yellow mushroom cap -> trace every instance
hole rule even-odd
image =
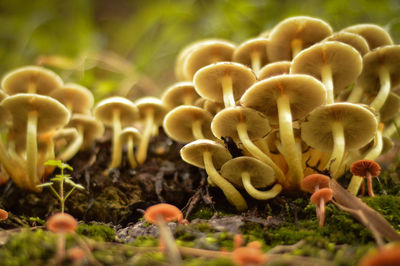
[[[311,76],[300,74],[294,74],[292,75],[282,75],[273,77],[259,81],[249,88],[243,96],[240,101],[242,105],[259,111],[266,115],[271,124],[278,124],[278,111],[276,102],[277,98],[284,94],[288,96],[290,100],[290,108],[293,120],[296,120],[301,118],[308,114],[311,110],[324,103],[325,99],[325,92],[324,85],[319,81]]]
[[[211,126],[212,131],[214,135],[218,138],[229,136],[236,142],[239,142],[239,138],[237,128],[238,123],[245,123],[246,125],[247,131],[250,139],[257,139],[261,138],[265,136],[270,132],[271,128],[269,125],[268,119],[261,113],[253,109],[244,107],[230,107],[232,108],[227,108],[221,111],[216,115],[212,121]]]
[[[136,144],[138,144],[140,142],[141,138],[141,134],[138,129],[137,129],[133,127],[125,127],[121,132],[119,137],[120,137],[122,143],[126,143],[128,139],[128,138],[132,138],[133,142]]]
[[[233,62],[237,62],[247,66],[251,68],[252,64],[252,53],[257,52],[260,58],[260,66],[262,66],[268,63],[267,50],[268,43],[268,39],[264,38],[254,38],[246,41],[239,45],[234,51],[232,58]]]
[[[201,121],[201,126],[202,132],[205,138],[209,139],[213,139],[214,137],[211,131],[210,127],[212,116],[209,112],[201,108],[193,106],[187,106],[183,105],[176,108],[170,111],[165,117],[163,123],[163,127],[167,135],[171,138],[179,142],[190,142],[196,140],[192,130],[193,122],[197,121]]]
[[[153,110],[154,119],[154,123],[159,124],[161,124],[164,118],[168,111],[167,107],[165,106],[161,100],[155,97],[144,97],[135,101],[135,103],[139,111],[140,117],[142,119],[146,116],[145,114],[146,110]]]
[[[37,66],[26,66],[14,70],[8,73],[4,76],[2,80],[1,85],[4,91],[10,95],[21,93],[25,93],[29,92],[30,86],[34,86],[37,94],[49,95],[51,91],[63,85],[63,81],[57,74],[50,70]]]
[[[362,36],[368,43],[370,51],[380,46],[384,46],[393,44],[393,42],[391,38],[389,33],[381,27],[377,25],[373,24],[356,24],[358,25],[353,25],[346,28],[342,30],[342,31],[354,33]]]
[[[349,45],[340,42],[332,41],[328,41],[326,42],[318,43],[302,51],[293,59],[291,67],[291,73],[311,75],[320,80],[322,79],[322,69],[325,65],[329,65],[331,70],[335,93],[336,94],[354,82],[361,73],[363,65],[361,56],[356,49]]]
[[[332,151],[334,143],[333,144],[332,126],[333,122],[339,122],[343,125],[346,150],[357,149],[362,147],[370,142],[373,138],[377,129],[377,120],[372,112],[358,104],[346,103],[336,103],[332,104],[321,106],[312,111],[301,125],[301,135],[303,140],[312,147],[327,152]]]
[[[185,80],[190,81],[192,80],[196,72],[201,68],[210,64],[223,61],[231,61],[235,46],[233,43],[223,40],[212,40],[204,42],[198,44],[193,47],[185,58],[183,64],[183,73]]]
[[[343,32],[338,32],[326,38],[324,41],[336,41],[344,43],[349,45],[356,49],[361,55],[362,56],[370,50],[369,47],[368,43],[365,38],[360,35],[354,33],[342,31]]]
[[[296,17],[291,17],[282,21],[274,27],[269,36],[269,42],[267,51],[268,53],[268,57],[271,62],[276,61],[291,60],[292,56],[291,45],[292,41],[296,39],[302,41],[302,49],[306,48],[322,40],[333,33],[329,24],[319,19],[305,16],[298,16]]]
[[[62,127],[70,120],[70,112],[58,101],[50,97],[42,95],[26,93],[21,94],[16,94],[8,97],[2,101],[1,105],[10,112],[13,118],[13,128],[18,132],[25,132],[27,123],[28,113],[36,110],[38,114],[37,130],[38,134]]]
[[[243,187],[242,178],[242,173],[247,171],[250,175],[251,183],[255,188],[261,188],[269,186],[275,182],[275,178],[273,169],[269,166],[259,160],[252,157],[244,156],[240,156],[242,157],[237,157],[226,162],[221,168],[221,175],[235,185],[239,187]]]
[[[233,158],[225,146],[216,142],[211,140],[201,139],[202,140],[197,140],[187,144],[180,150],[180,154],[182,159],[186,162],[195,166],[199,168],[205,168],[203,157],[203,152],[211,152],[212,156],[213,163],[216,169],[219,169],[226,162]]]
[[[95,117],[102,122],[105,126],[113,126],[113,110],[119,110],[120,116],[120,120],[122,125],[127,125],[137,121],[139,112],[137,107],[134,103],[129,100],[125,98],[116,96],[117,97],[111,97],[103,100],[98,103],[94,108],[93,112]]]
[[[195,100],[199,99],[200,97],[197,93],[192,82],[179,82],[172,85],[165,90],[161,98],[161,99],[165,106],[166,106],[171,109],[181,105],[185,105],[184,101],[185,97],[190,97],[191,101],[190,105],[191,104],[194,104]]]
[[[279,61],[271,63],[270,63],[261,68],[258,74],[258,79],[261,80],[271,77],[279,75],[288,74],[290,73],[291,62],[289,61]]]
[[[201,68],[194,77],[195,88],[199,95],[209,100],[217,102],[223,102],[223,92],[222,88],[221,79],[229,75],[232,79],[232,86],[234,98],[235,101],[239,99],[242,95],[252,84],[256,82],[256,77],[253,71],[249,68],[241,64],[230,62],[222,62],[210,65]]]
[[[50,93],[50,97],[54,98],[66,105],[68,109],[70,109],[71,113],[86,113],[90,112],[90,108],[94,105],[94,99],[93,95],[90,90],[78,84],[68,83],[54,90]]]

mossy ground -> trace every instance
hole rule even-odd
[[[228,203],[219,190],[202,185],[203,173],[197,169],[183,165],[176,158],[176,148],[172,145],[169,149],[163,146],[165,159],[169,156],[178,162],[171,164],[171,160],[149,158],[152,163],[134,171],[123,169],[110,173],[110,179],[106,179],[100,174],[95,174],[108,159],[102,155],[102,145],[98,153],[97,162],[85,171],[80,168],[88,165],[88,159],[73,163],[76,171],[73,173],[80,183],[86,184],[88,190],[75,193],[67,204],[67,211],[73,214],[80,222],[76,237],[67,236],[66,250],[85,244],[91,251],[93,258],[84,260],[83,265],[129,265],[168,265],[168,258],[158,251],[158,232],[157,228],[142,221],[140,210],[163,199],[187,211],[193,206],[187,219],[191,222],[185,226],[172,226],[177,245],[218,251],[222,249],[229,251],[233,249],[233,237],[239,233],[243,235],[245,244],[255,240],[262,242],[262,250],[275,256],[300,256],[309,266],[316,263],[306,258],[316,259],[319,264],[336,265],[356,265],[360,258],[369,251],[377,247],[372,234],[354,218],[331,203],[326,206],[326,222],[324,227],[319,227],[315,212],[315,206],[310,203],[308,195],[287,196],[283,195],[268,201],[256,201],[248,198],[249,210],[243,213],[238,213]],[[49,214],[57,211],[60,206],[48,190],[40,194],[22,192],[15,188],[3,188],[0,206],[11,211],[9,220],[0,222],[0,233],[0,265],[52,265],[56,256],[56,245],[58,236],[45,230],[42,226]],[[396,230],[400,233],[400,187],[397,167],[390,167],[383,172],[379,181],[373,183],[376,194],[374,198],[364,197],[363,201],[383,215]],[[234,265],[230,258],[208,259],[184,255],[184,265]],[[298,260],[286,261],[269,265],[301,265]],[[197,203],[193,199],[200,188],[202,193]],[[70,265],[74,262],[67,258],[63,265]],[[341,182],[346,184],[346,176]],[[25,198],[17,198],[24,193]]]

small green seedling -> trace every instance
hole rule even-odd
[[[69,165],[60,161],[61,160],[49,160],[45,162],[46,167],[47,166],[52,166],[57,167],[61,170],[61,174],[56,175],[55,177],[50,179],[50,182],[43,183],[39,185],[36,186],[39,187],[50,187],[50,188],[54,193],[59,200],[61,205],[61,212],[64,213],[64,208],[65,204],[64,204],[66,200],[75,189],[85,189],[82,185],[74,183],[71,178],[72,177],[68,174],[64,174],[64,169],[69,169],[67,170],[73,171],[73,168]],[[68,193],[64,196],[64,182],[70,184],[72,187]],[[54,182],[59,182],[59,193],[55,190],[53,186]]]

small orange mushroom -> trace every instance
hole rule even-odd
[[[177,221],[179,224],[183,219],[183,215],[181,211],[176,207],[173,205],[165,203],[161,203],[152,206],[146,209],[146,211],[144,215],[144,217],[147,221],[151,223],[156,224],[160,221],[157,220],[161,219],[165,222]]]
[[[263,265],[265,264],[267,260],[267,255],[263,254],[260,248],[256,248],[252,246],[249,246],[245,247],[241,247],[237,248],[232,252],[232,256],[234,263],[245,266],[248,265]]]
[[[322,188],[312,194],[311,198],[311,202],[316,205],[316,211],[319,222],[320,227],[324,226],[325,216],[325,203],[329,202],[332,199],[333,193],[332,189],[328,188]]]
[[[0,209],[0,221],[6,220],[8,217],[8,212],[2,209]]]
[[[368,193],[369,197],[374,197],[374,194],[372,186],[372,178],[376,177],[380,174],[381,170],[381,168],[379,164],[374,161],[365,159],[363,160],[359,160],[355,162],[351,165],[350,170],[353,175],[359,176],[367,179]],[[364,184],[361,187],[361,195],[364,196],[365,191]]]
[[[85,252],[82,248],[78,247],[74,247],[67,250],[67,254],[68,258],[75,262],[78,261],[82,261],[86,256]]]
[[[362,258],[359,263],[359,266],[380,266],[384,265],[391,266],[395,266],[400,264],[400,246],[399,244],[395,244],[393,245],[389,245],[391,246],[381,248],[376,251],[369,253]]]
[[[317,191],[322,188],[328,187],[329,185],[330,178],[328,176],[321,174],[312,174],[307,176],[302,180],[301,185],[302,189],[306,191],[311,193],[315,193]]]
[[[74,217],[69,214],[65,213],[56,213],[49,218],[47,222],[46,228],[51,231],[55,233],[72,233],[76,231],[78,225],[77,222]]]

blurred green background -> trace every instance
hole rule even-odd
[[[400,0],[337,0],[333,1],[311,0],[306,1],[284,0],[228,0],[224,1],[198,0],[70,0],[63,1],[45,0],[26,1],[18,0],[0,0],[0,71],[2,75],[13,68],[28,64],[41,64],[54,70],[62,76],[65,81],[77,82],[90,88],[95,94],[96,100],[112,94],[127,96],[134,99],[144,95],[158,96],[166,87],[175,81],[173,71],[174,62],[179,50],[192,41],[207,37],[223,38],[239,43],[271,28],[283,19],[295,15],[309,15],[326,20],[336,31],[353,24],[362,23],[375,23],[385,27],[391,34],[397,44],[400,39]]]

